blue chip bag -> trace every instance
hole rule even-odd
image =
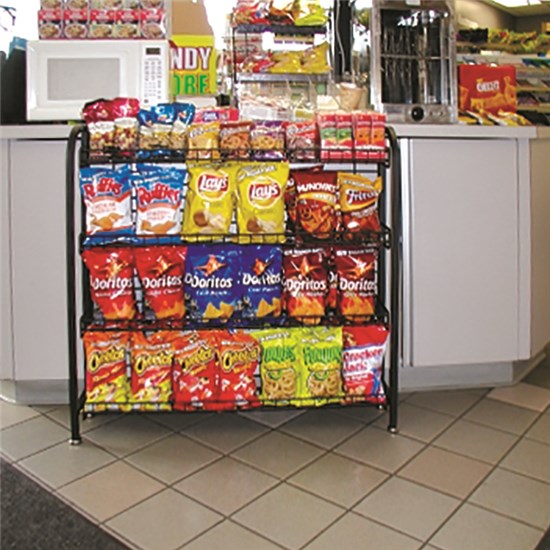
[[[89,167],[80,169],[80,183],[82,196],[86,207],[86,233],[87,237],[86,244],[98,239],[102,242],[111,242],[119,240],[127,240],[133,233],[132,210],[131,206],[132,194],[131,185],[126,176],[126,166],[116,170],[97,167]]]
[[[241,291],[238,282],[240,248],[234,245],[218,244],[188,245],[185,269],[184,287],[186,303],[186,309],[192,319],[210,321],[225,321],[234,315],[240,307]]]
[[[280,317],[281,313],[281,293],[282,247],[270,245],[253,245],[242,247],[241,258],[241,282],[243,293],[243,317],[251,318]]]
[[[183,150],[186,145],[188,127],[194,119],[195,108],[193,104],[183,103],[176,103],[174,104],[176,116],[172,129],[170,140],[170,148],[174,150]]]

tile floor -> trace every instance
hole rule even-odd
[[[503,389],[416,393],[402,396],[399,435],[386,432],[386,414],[373,408],[300,411],[261,411],[239,414],[97,416],[83,423],[83,445],[75,447],[68,445],[68,407],[23,407],[0,402],[0,449],[3,457],[129,546],[136,549],[251,550],[274,549],[357,549],[532,550],[550,524],[550,383],[531,385],[528,381]]]

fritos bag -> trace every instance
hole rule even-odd
[[[135,248],[134,252],[136,269],[142,286],[145,302],[152,311],[157,319],[183,319],[185,312],[183,282],[185,267],[185,259],[186,251],[185,247],[158,246],[156,247]]]
[[[377,287],[377,249],[337,249],[335,253],[335,263],[338,275],[339,311],[346,319],[352,322],[365,322],[374,312],[374,303]]]
[[[174,351],[173,374],[173,392],[174,410],[207,410],[217,408],[219,368],[215,351],[217,345],[214,335],[214,331],[193,331],[178,334],[173,341]]]
[[[85,378],[86,390],[86,400],[87,410],[93,409],[99,411],[108,409],[110,404],[125,405],[128,401],[130,391],[127,373],[127,356],[130,334],[125,332],[86,332],[83,337],[86,360],[86,374]]]
[[[302,362],[301,377],[302,381],[301,388],[302,405],[309,405],[314,404],[318,406],[331,402],[338,402],[343,393],[341,372],[342,352],[342,327],[312,327],[308,328],[298,329],[301,346],[301,356]]]
[[[260,342],[262,351],[260,373],[262,382],[260,399],[264,405],[285,406],[296,401],[299,393],[298,380],[300,354],[299,345],[291,329],[272,329],[254,330],[249,333]]]
[[[327,282],[327,272],[324,254],[321,248],[314,249],[302,249],[296,250],[288,249],[284,251],[283,261],[284,283],[284,303],[289,316],[296,319],[307,325],[314,325],[319,324],[326,311],[326,303],[328,287]]]
[[[138,165],[138,171],[132,174],[131,178],[136,189],[137,199],[137,223],[136,233],[140,236],[153,236],[176,235],[180,234],[182,222],[181,210],[183,186],[186,178],[186,171],[181,169],[163,167],[147,165]]]
[[[172,340],[173,333],[166,331],[152,332],[148,337],[143,332],[136,332],[132,334],[131,364],[131,371],[132,403],[137,404],[140,410],[170,410],[169,402],[172,395],[172,365],[174,353]]]
[[[351,239],[355,236],[361,237],[361,233],[371,231],[380,231],[380,223],[378,213],[378,201],[382,188],[382,177],[377,177],[373,180],[366,176],[342,172],[338,172],[339,199],[342,221],[342,227],[346,238]]]
[[[298,170],[293,172],[297,196],[297,219],[299,231],[313,237],[320,239],[328,239],[338,227],[337,200],[337,174],[333,172],[328,172],[317,170],[305,171]]]
[[[104,237],[112,234],[114,241],[131,234],[133,230],[131,206],[131,186],[122,170],[113,170],[104,168],[90,167],[80,169],[80,180],[81,190],[86,209],[86,232],[88,236],[94,235]]]
[[[253,318],[276,317],[281,316],[281,286],[282,250],[280,246],[266,245],[252,245],[243,248],[241,252],[241,285],[243,292],[243,317]]]
[[[260,405],[254,376],[259,367],[261,349],[257,340],[252,336],[241,331],[230,332],[226,331],[217,331],[216,336],[217,345],[216,347],[220,369],[218,382],[219,386],[219,398],[221,408],[227,409],[256,407]]]
[[[219,167],[189,164],[190,178],[184,213],[183,228],[184,237],[189,240],[202,240],[196,235],[225,235],[229,233],[231,223],[233,218],[235,179],[233,167],[225,165]]]
[[[90,273],[90,287],[93,301],[99,309],[106,320],[132,320],[137,314],[134,297],[133,272],[134,257],[132,249],[116,248],[103,248],[101,249],[88,249],[83,251],[82,257]]]
[[[234,245],[210,244],[206,245],[188,245],[184,280],[185,288],[186,307],[192,319],[199,321],[225,321],[232,316],[240,306],[241,291],[238,282],[240,248]]]
[[[289,173],[289,164],[280,162],[276,163],[257,162],[240,164],[237,173],[238,204],[237,211],[237,220],[239,235],[252,237],[242,239],[245,242],[269,243],[284,242],[285,221],[284,216],[284,195]]]
[[[370,325],[358,327],[344,327],[343,332],[344,343],[342,371],[346,396],[350,400],[363,399],[378,404],[384,404],[386,400],[382,379],[383,373],[383,361],[387,346],[389,331],[384,325]]]

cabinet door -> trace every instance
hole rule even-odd
[[[518,283],[518,188],[517,145],[515,140],[419,140],[410,142],[410,222],[408,240],[410,258],[406,294],[410,297],[409,310],[409,326],[405,325],[406,363],[416,366],[456,365],[502,362],[518,359]]]
[[[65,170],[64,162],[66,141],[13,141],[11,149],[11,190],[13,302],[16,380],[47,380],[64,379],[68,378],[67,352],[66,285],[65,262]]]

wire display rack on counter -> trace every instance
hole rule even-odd
[[[215,165],[245,165],[251,161],[282,162],[296,170],[321,170],[333,174],[372,174],[383,182],[378,200],[372,202],[379,224],[356,231],[344,223],[325,227],[326,231],[307,231],[310,212],[285,204],[284,227],[246,226],[239,217],[222,230],[205,233],[190,231],[188,196],[192,196],[190,177],[182,181],[178,231],[146,232],[140,224],[139,192],[134,188],[128,191],[128,215],[133,221],[133,231],[108,230],[100,223],[98,233],[91,232],[86,197],[77,195],[76,174],[85,193],[82,174],[87,170],[126,170],[130,174],[139,174],[140,167],[170,164],[181,167],[187,164],[190,151],[145,151],[91,150],[87,127],[79,125],[72,130],[68,141],[66,163],[66,218],[69,390],[72,444],[80,443],[80,416],[108,412],[228,411],[294,407],[377,406],[389,409],[388,430],[397,431],[398,375],[401,341],[400,301],[401,275],[401,200],[398,145],[393,128],[386,128],[386,151],[372,156],[349,150],[345,159],[318,148],[304,156],[285,150],[276,161],[256,158],[254,150],[235,161],[217,151]],[[369,388],[351,383],[344,373],[345,355],[358,348],[367,331],[377,346],[348,359],[352,374],[356,364],[375,356],[379,358],[378,374],[368,379]],[[200,378],[201,395],[184,380],[193,362],[187,350],[196,350],[205,366]],[[139,379],[154,358],[139,353],[152,347],[158,350],[155,366],[156,386]],[[110,360],[109,392],[89,381]],[[205,276],[223,269],[228,272],[218,285],[207,281]],[[77,358],[81,338],[85,353],[83,369]],[[240,359],[245,365],[237,376],[232,366]],[[77,278],[77,254],[82,255],[81,276]],[[201,159],[195,166],[212,166],[211,159]],[[99,187],[112,185],[111,180],[99,178]],[[211,302],[212,287],[223,297]],[[389,355],[383,359],[389,331]],[[305,364],[309,364],[309,378],[304,379]],[[261,176],[269,165],[258,164]],[[353,275],[346,280],[344,263]],[[81,223],[77,229],[76,213],[80,211]],[[271,199],[260,190],[260,200]],[[165,290],[167,285],[176,288],[175,292]]]

